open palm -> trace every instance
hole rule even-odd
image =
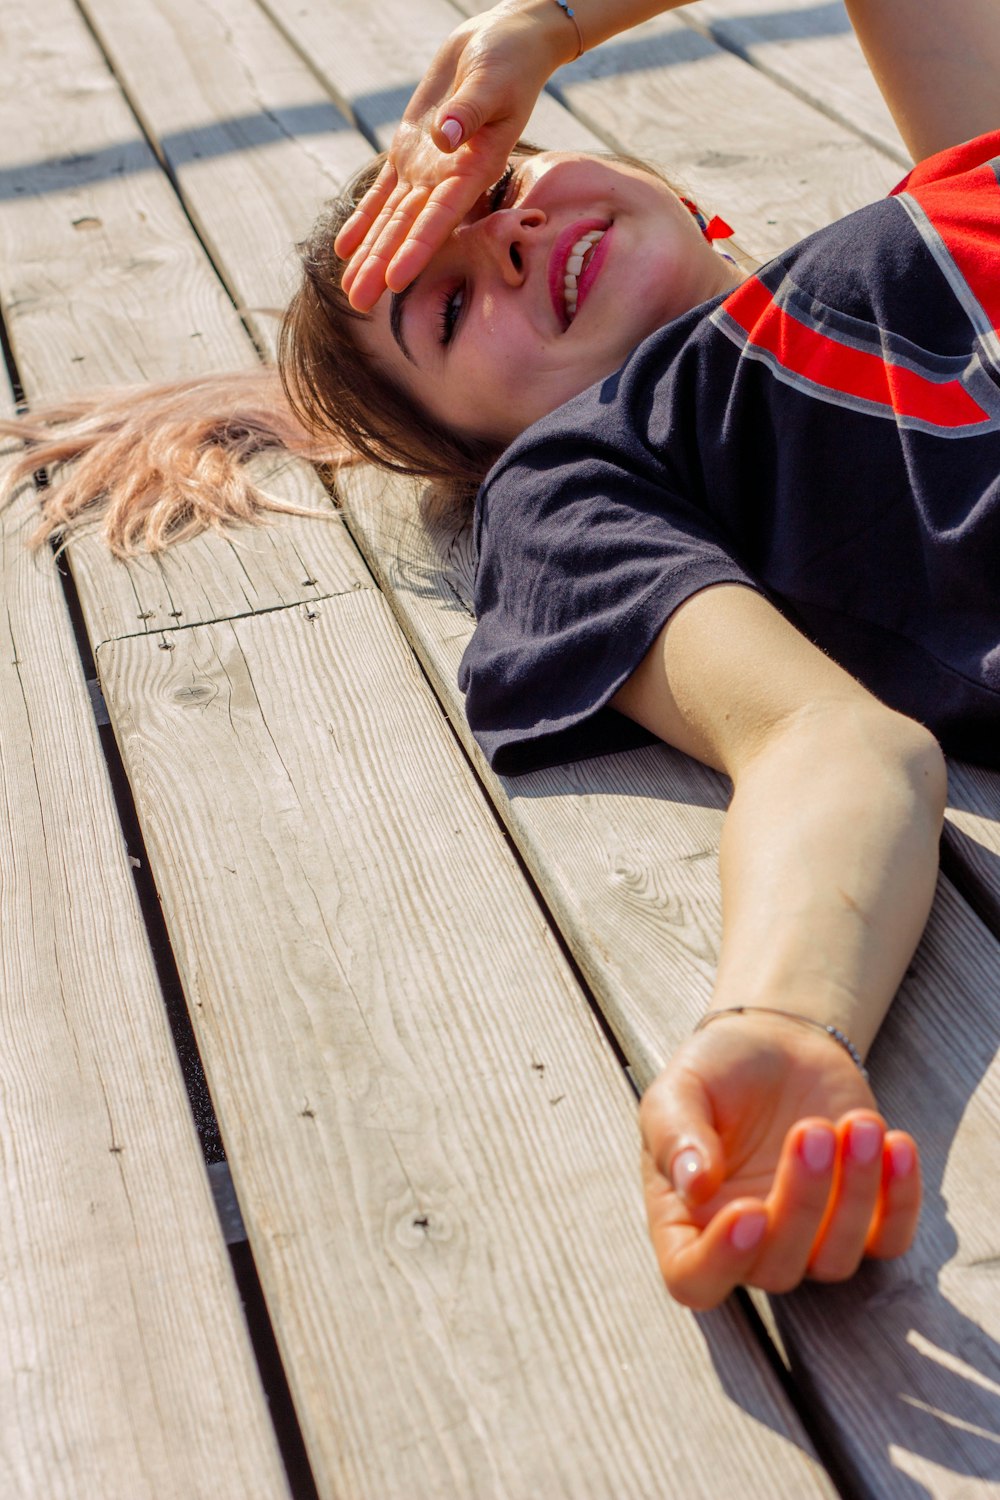
[[[501,176],[545,82],[561,60],[546,39],[560,28],[542,25],[537,18],[497,8],[462,24],[442,45],[408,105],[379,176],[336,238],[336,254],[350,259],[342,281],[352,306],[368,312],[386,287],[399,292],[417,276],[481,196]],[[456,121],[462,134],[457,150],[440,127],[443,117]]]

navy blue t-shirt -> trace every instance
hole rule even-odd
[[[617,372],[528,429],[494,466],[479,495],[475,515],[477,627],[459,672],[470,725],[495,769],[510,773],[636,744],[649,737],[606,705],[643,658],[673,610],[708,585],[736,581],[761,591],[799,628],[882,700],[931,727],[947,751],[1000,766],[1000,132],[931,158],[913,171],[895,193],[805,240],[728,294],[692,311],[649,337]]]

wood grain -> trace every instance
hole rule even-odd
[[[6,6],[0,78],[0,251],[4,264],[3,309],[24,385],[33,403],[93,387],[249,368],[258,362],[253,347],[81,18],[69,0],[41,0],[37,7]],[[98,641],[113,635],[155,630],[174,623],[264,610],[369,583],[336,518],[324,524],[302,520],[224,540],[218,537],[175,548],[160,559],[125,565],[114,562],[96,539],[74,543],[70,550],[91,637]],[[274,492],[328,510],[328,498],[309,469],[283,461],[271,467]]]
[[[697,5],[682,7],[678,18],[710,35],[719,44],[751,62],[757,68],[887,154],[906,169],[911,159],[857,42],[842,0],[782,0],[780,7],[757,0],[699,0]]]
[[[253,0],[82,0],[81,7],[101,42],[134,109],[178,185],[186,209],[216,265],[234,243],[242,247],[240,298],[257,342],[273,356],[278,320],[256,309],[283,309],[299,277],[295,245],[305,238],[323,202],[336,195],[371,155],[371,148],[336,107],[312,71]]]
[[[944,833],[944,855],[953,878],[993,932],[1000,936],[1000,773],[953,760],[949,766],[949,804]]]
[[[100,664],[229,1150],[234,1176],[322,1496],[647,1498],[668,1477],[686,1495],[831,1493],[765,1363],[733,1307],[697,1322],[665,1297],[645,1242],[638,1199],[633,1098],[382,599],[374,591],[174,635],[169,653],[141,637],[102,646]]]
[[[282,1497],[287,1491],[162,1004],[84,680],[51,554],[28,552],[24,541],[35,525],[35,497],[24,493],[0,518],[0,1031],[2,1046],[0,1166],[4,1211],[0,1219],[0,1490],[8,1500],[189,1500],[193,1497]]]
[[[446,0],[391,0],[361,10],[352,0],[299,0],[293,8],[259,0],[266,11],[311,64],[339,104],[379,149],[388,148],[396,125],[422,73],[442,41],[461,19],[461,13]],[[529,121],[526,136],[555,150],[600,150],[605,143],[581,120],[566,110],[549,94],[543,94]],[[350,36],[350,47],[344,45],[344,36]]]
[[[930,926],[872,1056],[876,1091],[889,1120],[912,1130],[924,1147],[928,1201],[918,1247],[898,1265],[872,1266],[843,1289],[807,1291],[780,1300],[779,1326],[796,1374],[860,1493],[915,1500],[923,1483],[934,1497],[964,1497],[965,1486],[996,1479],[997,1388],[1000,1384],[1000,1309],[990,1287],[1000,1249],[1000,1206],[990,1166],[1000,1111],[1000,1067],[995,1061],[1000,948],[944,881]],[[472,631],[467,536],[462,530],[421,526],[414,490],[366,470],[342,480],[349,522],[533,875],[641,1083],[647,1082],[694,1023],[710,990],[720,930],[717,849],[726,794],[723,779],[662,746],[514,778],[493,777],[468,734],[455,681],[457,662]]]

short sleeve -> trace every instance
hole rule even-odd
[[[649,736],[606,705],[639,664],[668,618],[685,599],[707,586],[729,581],[755,586],[749,575],[729,554],[705,510],[670,487],[662,466],[643,444],[608,431],[615,418],[606,414],[603,436],[594,438],[584,416],[570,432],[557,433],[548,418],[530,443],[521,443],[487,481],[477,507],[476,631],[462,661],[460,675],[470,726],[495,770],[513,773],[648,742]]]
[[[962,175],[1000,157],[1000,129],[985,134],[941,151],[919,162],[891,191],[890,197]]]

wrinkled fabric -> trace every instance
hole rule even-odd
[[[633,745],[649,737],[607,706],[680,604],[704,587],[729,581],[759,590],[812,640],[885,702],[931,727],[950,753],[1000,766],[1000,136],[999,132],[928,159],[889,196],[801,242],[731,293],[695,309],[646,339],[618,372],[531,427],[501,458],[479,492],[475,515],[477,628],[459,669],[470,725],[494,768],[508,773]]]

